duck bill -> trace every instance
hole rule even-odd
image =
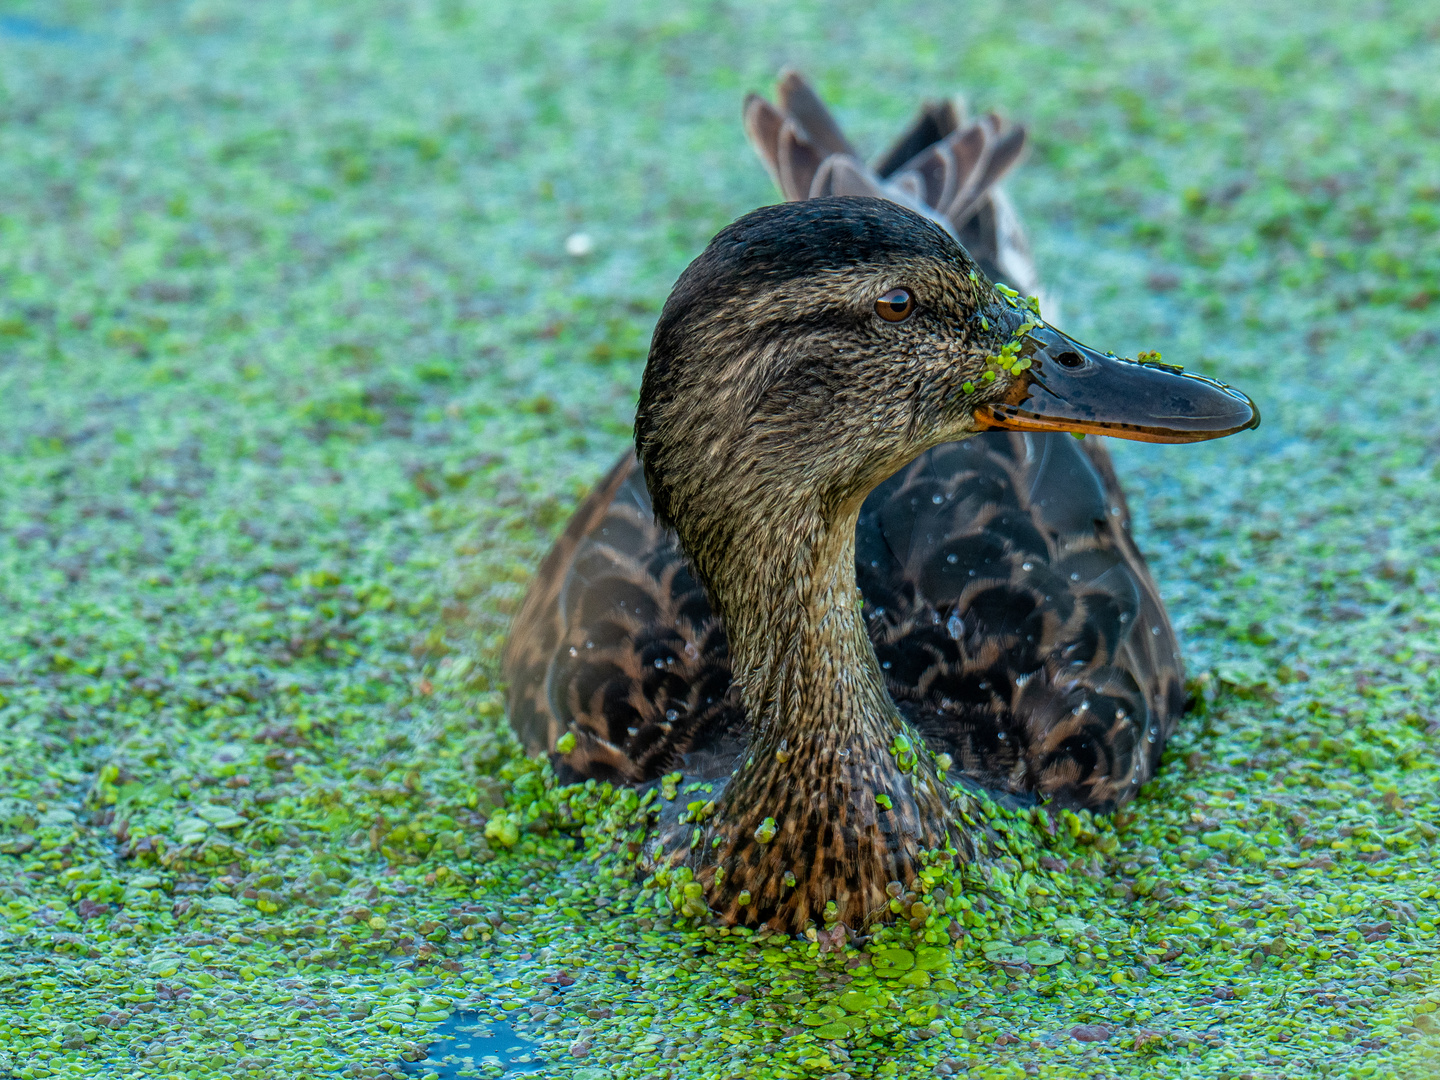
[[[1056,431],[1103,434],[1131,440],[1164,443],[1188,443],[1223,437],[1260,425],[1259,410],[1248,396],[1216,381],[1168,365],[1130,361],[1098,353],[1050,327],[1041,325],[1027,335],[1019,356],[1030,360],[1030,366],[1016,377],[1006,397],[976,410],[975,417],[979,430]]]

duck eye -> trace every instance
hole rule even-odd
[[[901,322],[908,318],[915,309],[914,296],[905,288],[896,288],[884,294],[876,301],[875,308],[877,314],[888,322]]]

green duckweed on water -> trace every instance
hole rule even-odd
[[[718,4],[416,1],[11,3],[0,12],[0,1075],[23,1077],[553,1076],[589,1080],[767,1077],[1423,1077],[1440,1075],[1439,805],[1440,589],[1440,323],[1440,21],[1422,0],[1299,8],[1269,0],[1184,3]],[[653,802],[599,785],[562,788],[507,735],[496,677],[505,629],[534,568],[574,503],[626,443],[648,332],[673,278],[720,226],[775,195],[742,139],[739,100],[790,62],[810,73],[861,146],[878,150],[923,96],[963,90],[1029,125],[1034,149],[1013,183],[1050,290],[1045,314],[1099,349],[1150,351],[1247,389],[1266,415],[1260,431],[1195,447],[1114,446],[1145,548],[1185,644],[1197,700],[1155,780],[1115,820],[984,808],[995,850],[963,873],[939,868],[891,900],[896,922],[862,943],[827,925],[795,941],[709,927],[681,875],[647,882],[629,870]],[[652,799],[705,799],[671,780]]]

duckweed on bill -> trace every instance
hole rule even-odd
[[[585,1080],[916,1077],[1421,1077],[1440,1075],[1440,809],[1436,799],[1440,634],[1434,305],[1440,300],[1440,39],[1425,3],[1327,11],[1223,0],[1202,7],[984,2],[900,11],[889,4],[431,4],[61,3],[10,5],[0,23],[0,787],[0,1076],[548,1076]],[[1185,641],[1197,700],[1156,779],[1116,819],[976,805],[993,829],[986,859],[891,890],[892,923],[863,939],[828,921],[795,940],[709,926],[696,882],[633,874],[656,800],[706,807],[712,794],[673,775],[644,795],[592,783],[564,789],[512,744],[493,681],[509,615],[568,510],[625,443],[649,328],[675,275],[718,227],[775,194],[742,143],[739,94],[767,87],[780,61],[804,66],[867,148],[879,149],[921,97],[960,89],[1028,124],[1035,148],[1011,186],[1032,230],[1056,324],[1103,348],[1153,347],[1254,394],[1266,427],[1221,443],[1177,449],[1115,446],[1144,546]]]

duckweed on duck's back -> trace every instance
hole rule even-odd
[[[509,1028],[537,1075],[580,1078],[910,1076],[1428,1077],[1437,1071],[1436,551],[1433,330],[1439,282],[1434,11],[1421,2],[1331,11],[1223,1],[1208,6],[972,5],[899,10],[885,5],[249,5],[210,0],[179,6],[9,5],[0,21],[0,963],[0,1075],[309,1077],[458,1072],[429,1041],[458,1015]],[[667,886],[644,888],[627,867],[641,794],[600,783],[563,788],[511,743],[498,691],[499,648],[528,582],[573,507],[628,443],[648,331],[672,282],[716,230],[775,195],[746,152],[733,110],[781,61],[755,42],[775,42],[822,87],[859,151],[880,147],[921,95],[964,90],[1028,123],[1033,153],[1012,182],[1067,332],[1133,355],[1141,346],[1247,388],[1267,409],[1260,432],[1178,451],[1115,445],[1115,460],[1200,699],[1134,804],[1111,819],[988,815],[1006,850],[889,897],[895,922],[862,949],[817,926],[815,942],[714,927],[678,928]]]

